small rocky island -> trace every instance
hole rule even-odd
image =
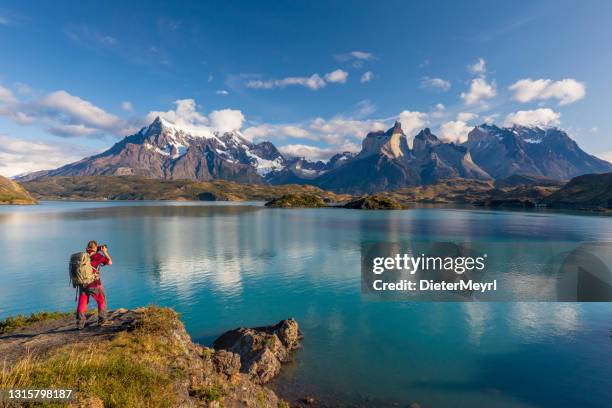
[[[0,322],[0,353],[4,361],[4,367],[0,374],[0,382],[4,388],[70,388],[75,390],[76,398],[69,406],[95,408],[109,406],[142,407],[289,407],[288,403],[282,400],[271,390],[263,385],[278,375],[282,364],[291,360],[293,351],[300,347],[301,335],[296,320],[288,319],[271,326],[233,329],[223,334],[214,342],[214,348],[205,347],[192,342],[177,314],[171,309],[152,306],[133,310],[119,309],[112,313],[107,326],[88,325],[83,331],[75,331],[74,318],[71,313],[41,313],[28,317],[10,318]]]
[[[351,209],[376,210],[399,210],[408,208],[393,198],[382,195],[376,194],[362,196],[350,201],[341,207]]]
[[[324,199],[319,196],[312,194],[291,193],[289,194],[285,194],[279,197],[274,198],[266,203],[266,207],[275,208],[322,208],[328,206],[324,200]]]

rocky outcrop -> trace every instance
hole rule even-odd
[[[223,350],[240,355],[240,371],[248,375],[251,380],[259,384],[267,383],[279,373],[282,364],[291,361],[292,352],[300,347],[302,336],[295,320],[291,318],[270,326],[251,328],[240,328],[228,331],[215,340],[214,347],[219,352]]]
[[[400,210],[404,208],[400,203],[392,198],[387,197],[380,195],[368,195],[356,199],[349,202],[344,205],[343,204],[343,208],[352,209],[375,210]]]
[[[280,197],[272,199],[266,203],[266,207],[275,208],[319,208],[327,206],[325,202],[321,197],[311,194],[287,194]]]
[[[28,378],[38,378],[37,386],[44,388],[58,385],[74,389],[77,399],[70,407],[137,406],[208,407],[277,407],[290,405],[278,398],[273,391],[261,385],[278,374],[281,362],[289,361],[291,351],[297,348],[301,337],[296,320],[285,320],[274,326],[251,329],[236,329],[225,334],[219,339],[236,339],[237,343],[231,350],[216,350],[193,343],[175,312],[170,309],[152,306],[133,310],[120,309],[111,313],[107,325],[99,327],[94,323],[88,324],[84,330],[76,331],[73,315],[58,314],[59,318],[31,319],[33,323],[0,333],[0,352],[4,366],[1,374],[17,380],[11,384],[16,388],[25,388],[30,385]],[[104,378],[104,387],[91,387]],[[95,322],[95,316],[89,316],[89,320]],[[23,369],[28,369],[28,375],[23,375]],[[74,365],[81,367],[77,371],[73,370]]]

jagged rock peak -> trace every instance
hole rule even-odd
[[[394,126],[387,131],[386,134],[389,135],[400,134],[405,136],[400,122],[399,121],[395,121]]]

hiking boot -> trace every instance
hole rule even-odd
[[[98,312],[98,326],[103,327],[108,326],[109,324],[107,316],[108,316],[107,312],[105,311],[102,311]]]
[[[83,330],[85,327],[87,319],[86,315],[83,313],[77,313],[76,320],[76,325],[78,330]]]

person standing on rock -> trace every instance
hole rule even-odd
[[[98,246],[97,242],[92,240],[87,245],[85,253],[75,254],[73,258],[78,255],[82,257],[80,262],[89,262],[93,272],[93,281],[87,284],[77,284],[78,291],[77,314],[76,312],[77,328],[80,330],[85,327],[86,319],[86,312],[90,296],[96,301],[98,308],[98,323],[101,327],[105,323],[107,318],[106,299],[104,290],[100,278],[100,270],[102,266],[108,265],[112,265],[112,259],[108,252],[107,245]]]

